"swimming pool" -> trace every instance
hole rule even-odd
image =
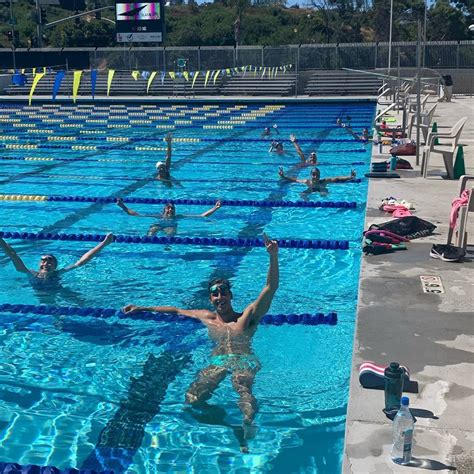
[[[347,251],[298,247],[280,248],[280,287],[271,306],[271,314],[338,313],[337,324],[307,325],[303,324],[261,325],[254,339],[254,349],[262,367],[255,380],[254,393],[259,402],[256,438],[242,441],[241,417],[230,381],[226,379],[212,396],[212,413],[198,417],[184,406],[184,393],[200,369],[208,365],[211,346],[204,328],[186,321],[123,318],[112,312],[61,313],[57,307],[118,308],[128,303],[208,308],[207,281],[216,276],[232,280],[235,308],[243,308],[258,295],[265,282],[268,260],[265,249],[252,245],[204,245],[138,242],[113,243],[89,264],[65,275],[55,289],[34,288],[4,257],[0,257],[1,303],[18,307],[0,311],[0,461],[136,473],[169,472],[335,472],[340,471],[360,260],[360,244],[367,189],[367,181],[329,185],[328,196],[310,195],[309,203],[356,203],[355,207],[298,207],[283,203],[301,201],[302,185],[282,183],[277,174],[279,165],[305,179],[311,168],[295,168],[298,158],[287,137],[295,132],[305,153],[317,150],[322,176],[346,175],[354,168],[360,177],[369,167],[370,149],[335,124],[337,117],[350,117],[355,131],[370,126],[375,109],[372,103],[192,103],[184,104],[43,104],[30,107],[15,103],[1,105],[0,200],[3,232],[77,235],[78,241],[29,238],[7,239],[29,267],[36,268],[39,255],[54,252],[64,265],[72,263],[94,244],[85,237],[111,232],[125,236],[145,236],[154,219],[130,217],[106,198],[227,201],[212,217],[180,219],[176,235],[203,238],[257,239],[264,232],[277,239],[341,240],[350,242]],[[173,131],[172,175],[181,183],[169,188],[153,179],[155,162],[165,157],[163,136]],[[283,155],[268,152],[270,140],[261,138],[262,129],[276,123],[286,151]],[[210,208],[210,204],[177,204],[177,213],[198,214]],[[142,213],[160,213],[162,204],[131,202],[127,205]],[[249,454],[239,452],[243,444],[248,444]],[[260,205],[267,200],[282,206]]]

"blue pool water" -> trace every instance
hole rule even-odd
[[[199,419],[184,406],[184,393],[199,371],[208,365],[211,346],[204,327],[186,322],[153,321],[134,318],[77,316],[0,312],[0,461],[134,473],[189,472],[307,472],[332,473],[340,471],[356,305],[367,180],[329,185],[328,196],[310,195],[309,201],[356,201],[357,208],[224,206],[209,218],[189,218],[178,221],[177,236],[251,238],[261,237],[263,231],[277,239],[333,239],[349,241],[349,250],[280,248],[280,286],[270,310],[271,314],[338,313],[338,325],[264,325],[255,334],[253,347],[262,367],[255,380],[254,393],[259,403],[256,437],[242,442],[241,416],[230,380],[226,378],[212,397],[213,412]],[[348,174],[354,168],[361,177],[368,169],[371,150],[335,124],[336,118],[350,115],[356,132],[370,126],[375,109],[372,103],[302,103],[274,104],[229,102],[218,104],[48,104],[29,106],[13,103],[0,105],[0,195],[69,196],[182,199],[300,201],[303,185],[282,183],[277,174],[279,165],[304,180],[311,168],[297,169],[298,158],[287,136],[295,132],[305,153],[317,150],[322,177]],[[56,289],[35,288],[2,254],[0,258],[0,303],[105,308],[119,308],[128,303],[208,309],[207,280],[219,276],[232,280],[235,309],[242,309],[257,297],[265,282],[269,257],[263,248],[132,243],[113,243],[87,265],[65,275]],[[0,230],[12,232],[145,235],[154,219],[128,216],[112,203],[0,199],[2,222]],[[63,266],[72,263],[95,244],[91,242],[7,239],[28,267],[36,268],[41,254],[55,253]],[[170,188],[154,180],[155,162],[165,158],[163,135],[173,130],[172,175],[181,183]],[[268,152],[270,139],[261,139],[262,128],[277,123],[286,149],[283,155]],[[209,205],[177,205],[178,214],[200,215]],[[162,204],[129,204],[141,213],[160,213]],[[241,454],[240,447],[248,442],[249,454]]]

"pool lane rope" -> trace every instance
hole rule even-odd
[[[318,208],[342,208],[353,209],[357,208],[357,202],[331,201],[282,201],[236,200],[224,200],[220,200],[223,206],[246,207],[295,207]],[[109,203],[116,203],[117,197],[68,196],[66,195],[20,195],[0,194],[0,201],[39,201],[62,202],[86,202]],[[152,198],[138,198],[122,198],[123,202],[127,203],[152,204],[164,204],[171,203],[177,205],[214,205],[218,199],[174,199]]]
[[[80,316],[100,318],[102,319],[116,317],[123,319],[129,318],[143,320],[149,320],[169,322],[182,321],[189,321],[193,323],[201,323],[196,319],[172,313],[146,311],[142,311],[126,314],[119,310],[112,308],[88,307],[65,307],[49,305],[38,305],[10,304],[0,304],[0,313],[26,314],[29,313],[40,315],[67,316]],[[296,325],[336,325],[338,320],[337,313],[333,312],[326,314],[321,313],[311,314],[307,313],[299,314],[267,314],[261,319],[261,324],[266,325],[281,325],[285,324]]]
[[[143,181],[156,182],[156,177],[142,178],[138,178],[127,176],[100,176],[94,175],[56,174],[54,175],[45,175],[37,176],[37,179],[68,179],[106,181],[136,181],[138,180]],[[262,184],[262,179],[227,179],[209,178],[204,180],[207,183],[213,182],[220,183],[256,183]],[[355,178],[348,181],[332,183],[335,184],[341,184],[345,185],[357,183],[355,184],[362,183],[362,178]],[[183,179],[179,179],[180,182],[193,182],[202,183],[203,179],[195,179],[185,178]],[[0,176],[5,176],[9,178],[11,177],[10,173],[0,173]],[[81,160],[85,161],[86,157]],[[275,180],[280,181],[277,177]],[[63,184],[71,184],[69,183],[60,183]],[[35,180],[35,184],[39,183]]]
[[[238,247],[265,247],[264,240],[260,238],[227,238],[205,237],[186,237],[146,236],[114,235],[114,242],[128,244],[191,245]],[[87,234],[45,233],[0,231],[0,237],[10,239],[33,240],[50,240],[92,242],[99,242],[104,240],[105,235],[101,234]],[[276,239],[281,248],[317,249],[326,250],[349,250],[349,240],[291,239]]]
[[[148,142],[154,142],[165,141],[165,138],[135,137],[98,136],[93,133],[90,134],[95,136],[70,136],[60,135],[42,134],[40,130],[36,130],[34,134],[24,133],[21,135],[0,135],[0,140],[7,141],[36,140],[59,141],[98,141],[134,143],[143,141]],[[236,142],[240,143],[255,142],[259,142],[268,145],[271,140],[258,138],[205,138],[183,137],[173,137],[173,143],[188,143],[211,142]],[[352,139],[299,139],[298,142],[302,143],[349,142],[356,141]],[[292,143],[289,139],[278,139],[277,141],[281,142]],[[83,133],[87,131],[80,131]],[[275,140],[279,137],[274,138]]]

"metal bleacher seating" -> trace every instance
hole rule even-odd
[[[310,96],[323,95],[369,95],[377,96],[378,90],[382,83],[381,79],[375,76],[355,72],[335,70],[317,70],[310,77],[305,88],[305,93]]]
[[[241,73],[228,77],[221,91],[223,95],[238,95],[279,96],[287,96],[295,94],[296,80],[296,74],[287,72],[283,74],[281,73],[273,77],[261,77],[261,74],[254,75],[252,71],[245,74]]]

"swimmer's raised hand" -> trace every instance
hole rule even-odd
[[[170,143],[172,140],[172,133],[170,132],[166,134],[165,139],[167,143]]]
[[[214,207],[217,209],[218,209],[222,206],[222,202],[219,200],[217,200]]]
[[[113,242],[115,238],[113,234],[114,233],[108,233],[105,237],[103,241],[103,243],[107,245]]]
[[[124,314],[128,314],[135,313],[141,311],[141,307],[136,305],[130,304],[123,307],[122,306],[122,311]]]
[[[277,253],[279,248],[278,241],[270,239],[266,234],[264,231],[263,236],[263,238],[265,246],[269,254],[275,254]]]
[[[280,177],[284,177],[284,174],[283,167],[279,167],[278,173]]]
[[[291,134],[289,138],[292,143],[293,141],[293,144],[296,140],[296,136],[293,134]]]

